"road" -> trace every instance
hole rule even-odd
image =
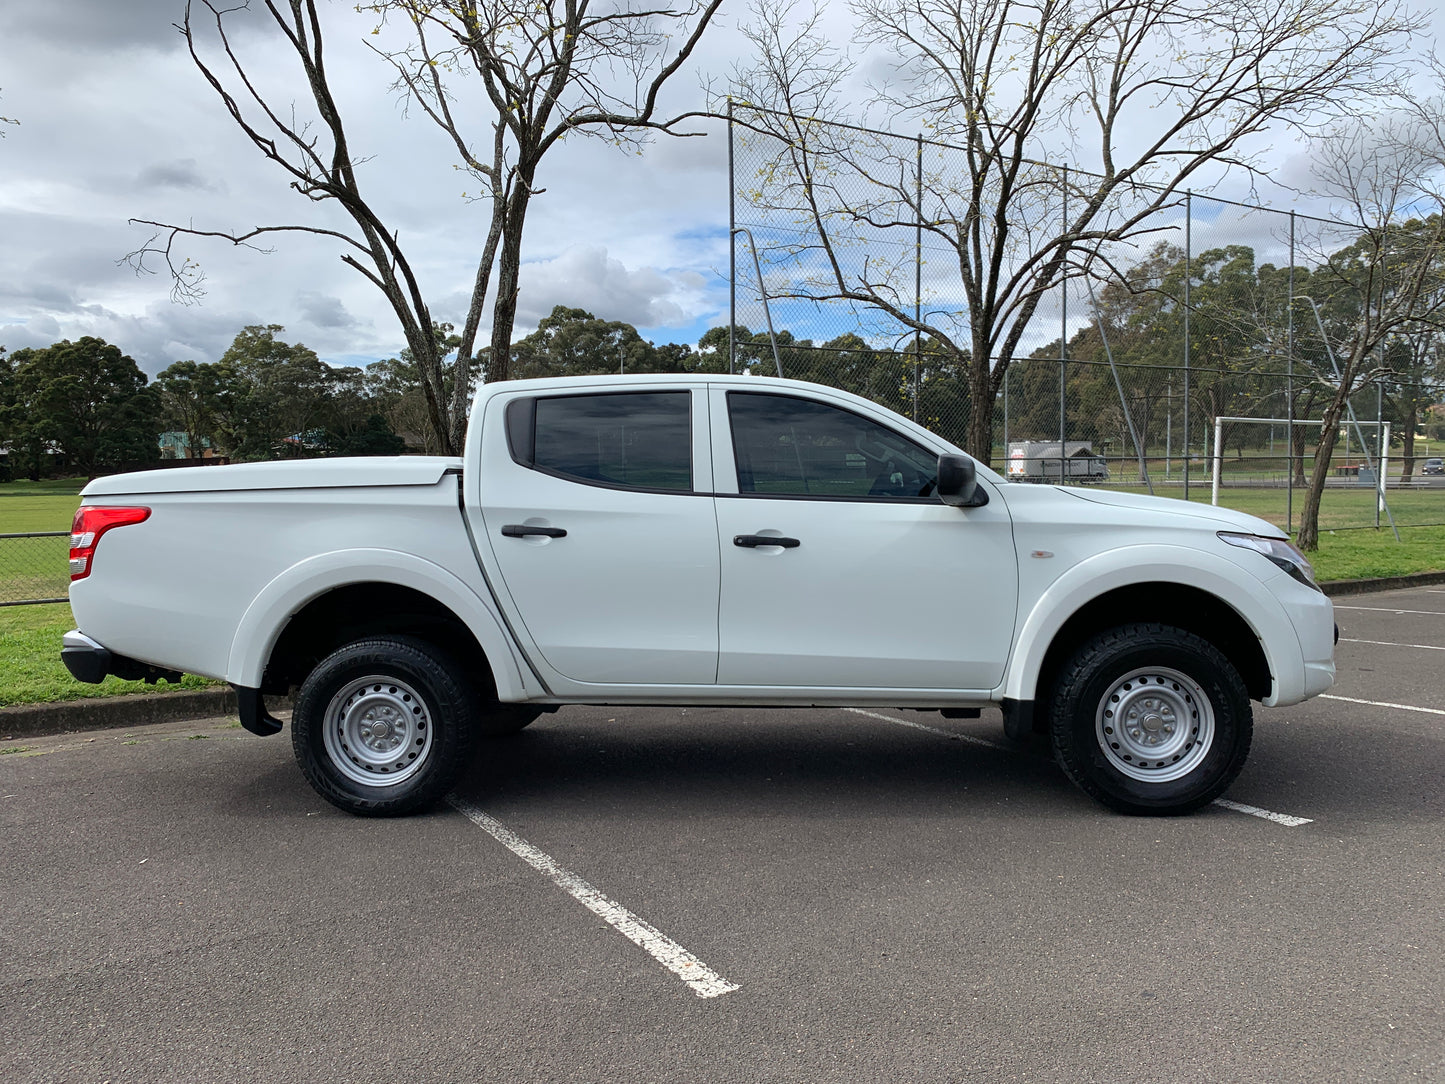
[[[448,807],[404,820],[354,820],[316,798],[293,764],[287,738],[255,739],[227,720],[24,740],[1,757],[0,1079],[8,1081],[710,1081],[1445,1081],[1445,833],[1445,589],[1418,589],[1340,599],[1339,681],[1329,696],[1289,709],[1258,709],[1254,753],[1228,800],[1185,819],[1138,819],[1109,814],[1071,787],[1046,757],[1005,743],[997,713],[960,723],[917,712],[567,709],[488,749]]]

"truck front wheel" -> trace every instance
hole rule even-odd
[[[1084,642],[1060,671],[1053,695],[1050,725],[1055,758],[1072,781],[1098,801],[1121,812],[1149,815],[1181,814],[1199,808],[1221,795],[1242,769],[1252,741],[1252,712],[1245,684],[1229,660],[1209,642],[1185,630],[1153,623],[1135,623],[1109,630]]]
[[[324,659],[303,682],[294,705],[292,732],[294,753],[306,778],[321,796],[343,810],[360,815],[384,816],[404,814],[431,805],[447,793],[468,761],[478,729],[477,696],[460,665],[426,641],[409,637],[375,637],[345,645]]]

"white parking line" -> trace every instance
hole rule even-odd
[[[875,719],[936,734],[952,740],[958,740],[994,749],[1016,752],[1018,748],[967,735],[958,734],[912,721],[855,708],[845,708],[843,710]],[[1313,822],[1312,819],[1293,816],[1223,799],[1216,799],[1212,804],[1234,811],[1262,818],[1287,827],[1296,827]]]
[[[1009,746],[968,735],[954,733],[940,728],[933,727],[914,721],[884,715],[858,708],[845,708],[844,711],[895,724],[936,734],[945,738],[1005,751],[1017,751]]]
[[[1257,807],[1220,798],[1215,800],[1212,804],[1234,811],[1258,817],[1289,827],[1296,827],[1313,822],[1311,819],[1282,814],[1270,811]]]
[[[1370,706],[1374,706],[1439,715],[1445,715],[1445,710],[1410,705],[1390,702],[1381,702],[1329,694],[1321,694],[1320,699],[1340,701]]]
[[[1388,646],[1412,648],[1430,650],[1440,650],[1445,651],[1445,647],[1434,645],[1427,645],[1387,642],[1358,639],[1341,638],[1340,642],[1364,644],[1380,646]]]
[[[1424,611],[1409,609],[1401,609],[1385,607],[1352,606],[1336,604],[1333,609],[1388,613],[1396,615],[1407,614],[1438,616],[1445,616],[1445,612],[1439,611]]]
[[[713,998],[737,990],[739,986],[722,978],[685,949],[640,918],[608,898],[582,878],[560,866],[552,858],[470,803],[453,795],[446,799],[450,805],[568,893],[590,910],[646,951],[690,986],[700,998]]]

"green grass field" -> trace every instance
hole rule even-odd
[[[1402,526],[1399,544],[1388,529],[1344,529],[1374,526],[1374,493],[1369,488],[1327,490],[1322,507],[1320,549],[1310,556],[1321,581],[1395,575],[1445,569],[1445,526]],[[0,607],[0,705],[68,700],[171,688],[166,682],[153,686],[111,678],[98,687],[73,681],[58,659],[62,634],[76,625],[66,604]],[[0,599],[64,596],[68,585],[68,539],[0,540]],[[17,482],[0,484],[0,533],[68,530],[84,478],[39,483]],[[1445,521],[1445,490],[1390,491],[1387,497],[1400,524]],[[1223,489],[1220,503],[1284,526],[1286,494],[1281,489]],[[1197,488],[1191,483],[1191,502],[1209,503],[1208,480]],[[1183,497],[1182,487],[1155,486],[1160,496]],[[197,688],[211,683],[187,675],[180,687]],[[1144,493],[1141,487],[1111,485],[1111,489]],[[1304,495],[1297,491],[1294,511],[1296,523]]]

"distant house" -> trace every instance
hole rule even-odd
[[[187,434],[180,431],[168,431],[160,434],[158,439],[161,459],[173,460],[177,459],[212,458],[217,454],[208,439],[204,437],[200,438],[200,447],[194,454],[190,447]]]

